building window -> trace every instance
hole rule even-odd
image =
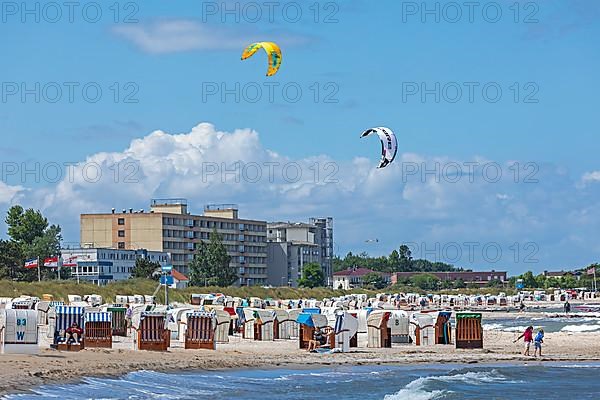
[[[123,218],[119,218],[118,221],[118,225],[125,225],[125,219]]]
[[[123,230],[119,230],[118,233],[118,237],[125,237],[125,231]]]
[[[118,242],[118,249],[125,249],[125,242]]]

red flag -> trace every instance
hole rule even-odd
[[[38,262],[37,258],[35,259],[29,259],[25,261],[24,268],[30,269],[37,268],[38,268]]]
[[[587,275],[594,275],[595,273],[595,267],[592,267],[587,270]]]
[[[77,261],[78,261],[78,257],[76,256],[73,256],[69,257],[63,258],[62,266],[65,267],[76,267],[78,266]]]
[[[59,258],[57,257],[48,257],[50,258],[45,258],[44,261],[43,265],[46,267],[58,267],[58,262]]]

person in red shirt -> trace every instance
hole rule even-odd
[[[80,342],[83,331],[78,325],[78,324],[74,322],[65,332],[68,336],[66,340],[67,344],[72,343],[78,343]]]
[[[515,343],[522,338],[524,339],[525,348],[524,353],[525,356],[530,356],[530,350],[531,344],[533,341],[533,326],[528,326],[530,327],[527,327],[523,334],[522,334],[513,342]]]

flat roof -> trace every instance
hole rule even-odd
[[[190,214],[167,213],[165,212],[145,212],[143,213],[138,212],[128,213],[86,213],[80,214],[80,217],[101,217],[130,216],[134,217],[135,216],[139,217],[146,216],[165,216],[173,217],[199,219],[203,218],[208,219],[223,221],[233,221],[250,222],[262,224],[267,224],[267,222],[263,220],[256,220],[241,218],[232,218],[213,216]]]

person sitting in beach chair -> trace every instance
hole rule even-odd
[[[310,340],[309,342],[307,351],[313,351],[320,347],[325,345],[327,342],[327,340],[321,329],[317,327],[314,332],[313,335],[313,340]]]
[[[65,333],[66,337],[66,343],[69,344],[74,343],[79,344],[83,331],[78,325],[75,321],[70,327],[66,329]]]

